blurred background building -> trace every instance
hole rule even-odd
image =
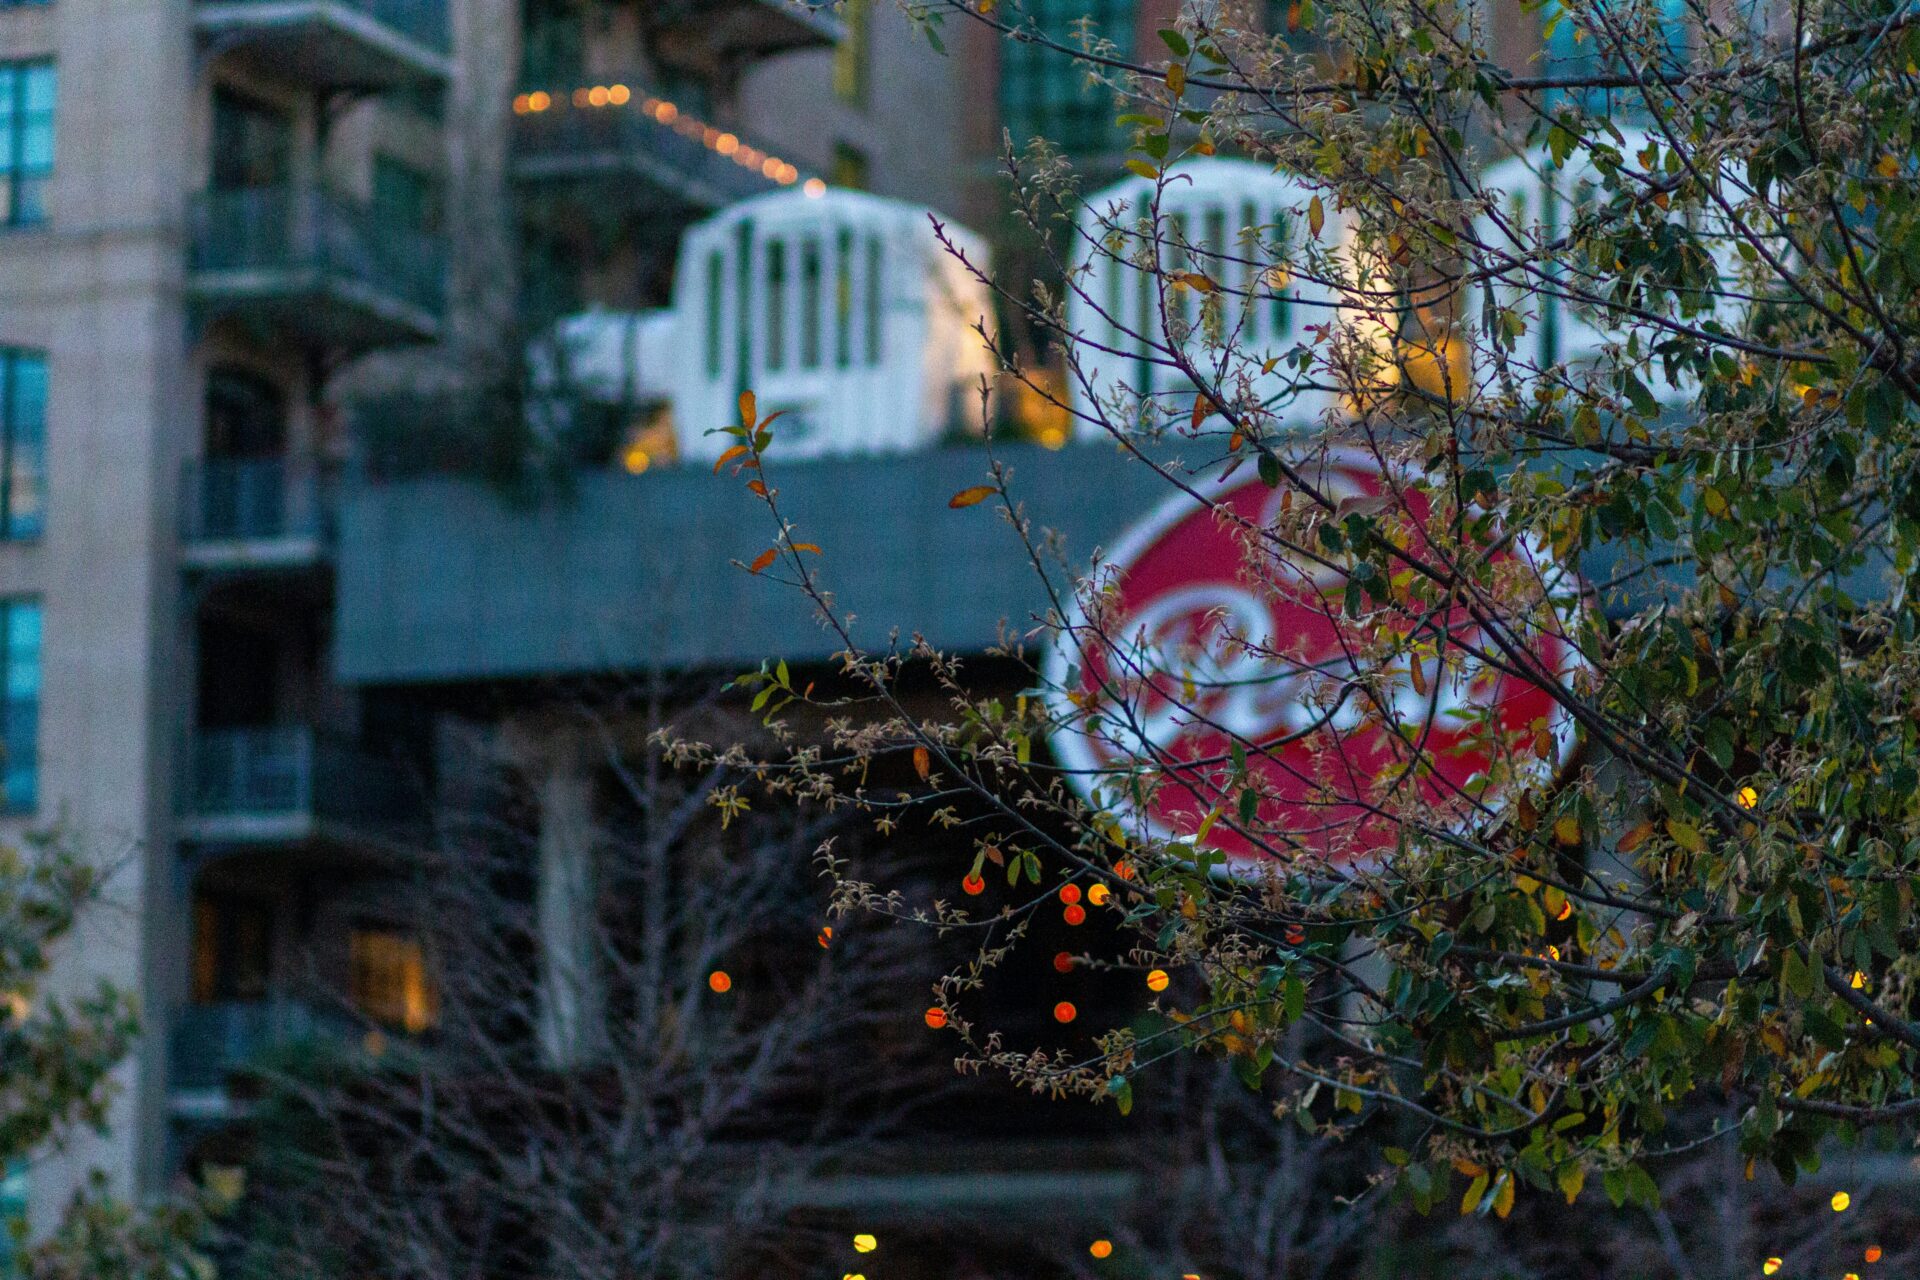
[[[733,580],[724,562],[751,542],[737,493],[674,461],[720,422],[673,420],[674,380],[703,367],[722,406],[749,372],[822,405],[900,403],[902,378],[921,388],[878,436],[824,442],[793,485],[850,536],[898,543],[864,570],[873,621],[933,610],[931,630],[978,648],[1021,603],[988,547],[960,574],[954,541],[982,534],[920,523],[976,471],[976,460],[932,447],[970,426],[963,391],[986,364],[965,354],[965,311],[991,312],[983,291],[939,261],[926,217],[997,232],[995,161],[1001,125],[1111,161],[1113,103],[1060,61],[947,26],[944,57],[886,0],[808,7],[768,0],[0,0],[0,641],[5,827],[12,838],[54,825],[112,862],[115,910],[97,915],[64,970],[73,990],[105,977],[139,994],[149,1028],[104,1137],[85,1139],[4,1184],[44,1224],[93,1165],[128,1190],[160,1186],[205,1136],[245,1118],[229,1073],[276,1042],[318,1034],[430,1036],[437,1008],[429,959],[396,920],[383,876],[430,824],[443,722],[529,723],[554,678],[666,665],[729,670],[773,653],[825,656],[790,601]],[[1124,42],[1164,21],[1172,2],[1029,5],[1052,28],[1091,15]],[[512,502],[529,460],[570,477],[565,504]],[[1122,521],[1113,492],[1062,515],[1093,541]],[[689,269],[682,236],[717,213],[705,257]],[[869,388],[852,402],[828,394],[858,371]],[[1022,428],[1058,448],[1061,428]]]

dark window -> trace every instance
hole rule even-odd
[[[217,88],[213,100],[213,129],[212,184],[215,190],[228,191],[285,185],[289,181],[293,148],[293,128],[286,113],[226,88]]]
[[[1085,65],[1066,52],[1034,42],[1012,40],[1002,45],[1000,100],[1002,120],[1018,147],[1035,137],[1044,138],[1068,152],[1086,153],[1113,150],[1119,142],[1114,120],[1118,111],[1111,91],[1088,81]],[[1034,26],[1042,35],[1069,49],[1079,49],[1081,29],[1115,44],[1124,58],[1132,53],[1134,10],[1133,0],[1027,0],[1009,16],[1023,26]]]
[[[0,347],[0,540],[23,540],[37,538],[43,532],[45,501],[45,439],[48,383],[47,362],[42,353]]]
[[[274,382],[246,369],[218,365],[208,373],[206,396],[206,454],[213,458],[258,459],[278,456],[285,447],[286,411],[285,396]]]
[[[828,179],[832,185],[849,189],[864,190],[868,188],[870,165],[866,153],[859,148],[843,142],[835,142]]]
[[[37,806],[37,742],[40,676],[41,608],[37,601],[17,600],[0,602],[0,680],[4,680],[4,703],[0,705],[0,790],[0,808],[8,812],[29,812]]]
[[[375,155],[373,167],[373,211],[378,225],[434,235],[441,231],[444,207],[441,184],[434,176],[385,155]]]
[[[54,165],[56,74],[52,60],[0,62],[0,226],[25,226],[45,221],[44,191]]]

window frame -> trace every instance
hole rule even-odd
[[[1074,58],[1035,42],[1013,41],[1002,45],[997,97],[1001,120],[1018,148],[1037,136],[1073,155],[1102,154],[1120,149],[1122,139],[1113,119],[1115,112],[1105,90],[1087,85],[1082,67]],[[1139,6],[1135,0],[1026,0],[1018,22],[1032,25],[1059,43],[1072,45],[1078,22],[1089,19],[1101,36],[1115,44],[1123,57],[1132,55]]]
[[[37,812],[39,796],[38,719],[40,710],[44,613],[40,599],[34,596],[0,597],[0,745],[5,754],[0,757],[0,814],[15,815]],[[30,657],[30,691],[20,695],[15,692],[16,660],[16,614],[31,614],[33,641]],[[16,754],[15,729],[24,727],[27,740],[25,752]],[[27,781],[25,800],[11,784],[22,771]],[[25,764],[19,763],[19,754],[26,756]]]

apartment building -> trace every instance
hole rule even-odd
[[[447,390],[522,341],[531,314],[663,303],[680,231],[741,197],[831,180],[958,204],[951,140],[905,141],[926,126],[902,101],[958,101],[960,78],[884,6],[854,5],[851,16],[769,0],[624,0],[589,6],[509,0],[0,0],[0,671],[4,671],[4,833],[13,840],[50,826],[112,863],[111,908],[94,914],[60,970],[67,991],[107,978],[140,998],[149,1033],[121,1074],[109,1137],[83,1136],[24,1171],[33,1222],[44,1226],[94,1166],[126,1191],[157,1186],[199,1139],[237,1114],[226,1073],[273,1041],[326,1029],[329,1015],[296,997],[303,984],[343,993],[363,1016],[405,1035],[431,1021],[433,997],[420,947],[382,919],[378,877],[425,820],[433,728],[407,706],[334,677],[338,506],[356,456],[351,407],[397,388]]]

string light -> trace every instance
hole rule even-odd
[[[1149,972],[1146,978],[1146,984],[1149,990],[1157,993],[1166,990],[1170,982],[1169,974],[1163,969],[1156,968]]]
[[[1063,973],[1070,972],[1074,966],[1073,956],[1069,952],[1063,951],[1056,954],[1053,960],[1053,966],[1056,971]]]
[[[853,1238],[853,1245],[856,1252],[863,1254],[871,1253],[877,1250],[878,1246],[877,1237],[870,1233],[858,1233]]]
[[[717,994],[724,994],[730,991],[733,984],[730,976],[725,970],[715,970],[709,975],[708,984],[711,990]]]
[[[1086,896],[1089,903],[1094,906],[1104,906],[1110,898],[1111,892],[1107,885],[1100,883],[1096,883],[1089,888]]]
[[[969,896],[976,896],[984,892],[986,885],[983,877],[977,874],[972,874],[963,879],[962,888]]]
[[[1063,886],[1059,892],[1061,901],[1069,905],[1078,903],[1082,896],[1082,890],[1075,884],[1070,883]]]
[[[1104,1239],[1099,1239],[1092,1242],[1088,1249],[1091,1256],[1097,1259],[1104,1259],[1112,1255],[1113,1249],[1111,1241]]]
[[[947,1022],[947,1013],[937,1006],[928,1008],[925,1012],[924,1019],[927,1026],[932,1029],[938,1030],[944,1028]]]
[[[1063,913],[1064,920],[1070,926],[1077,926],[1083,923],[1086,917],[1085,909],[1077,904],[1067,906]]]
[[[685,113],[673,101],[646,95],[636,100],[632,89],[623,84],[581,86],[557,99],[545,90],[520,93],[511,102],[515,115],[539,115],[569,102],[574,109],[593,110],[636,104],[641,113],[769,181],[788,187],[801,182],[801,170],[786,160],[743,142],[737,135],[721,130]],[[824,180],[812,176],[801,185],[806,196],[819,199],[828,189]]]
[[[1864,1260],[1870,1264],[1877,1263],[1883,1255],[1883,1251],[1881,1247],[1877,1245],[1873,1245],[1866,1248],[1864,1252]]]
[[[1768,1257],[1763,1263],[1762,1270],[1764,1275],[1771,1276],[1778,1272],[1784,1263],[1779,1256]]]
[[[1077,1008],[1070,1002],[1062,1001],[1056,1005],[1053,1012],[1056,1020],[1062,1024],[1071,1023],[1077,1016]]]
[[[1832,1197],[1830,1203],[1832,1210],[1837,1213],[1844,1212],[1850,1207],[1851,1197],[1849,1193],[1844,1191],[1838,1191]]]

